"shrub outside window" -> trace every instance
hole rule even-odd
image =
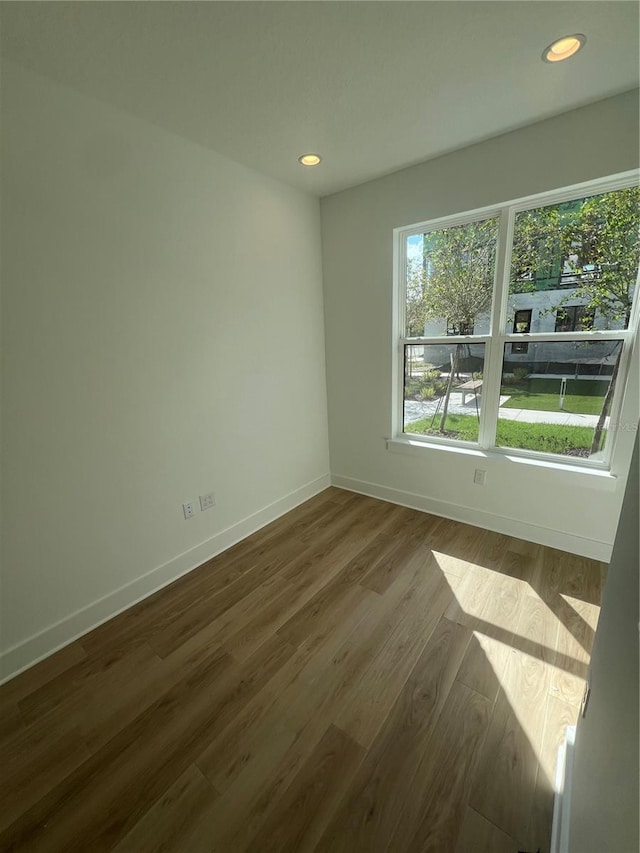
[[[573,463],[590,467],[608,467],[613,443],[613,424],[619,411],[633,335],[637,323],[640,199],[637,173],[471,213],[396,230],[399,276],[396,434],[420,441],[484,448],[555,459],[570,457]]]

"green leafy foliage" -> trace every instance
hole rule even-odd
[[[561,251],[559,236],[560,223],[561,221],[559,207],[544,207],[519,213],[516,218],[513,239],[510,287],[511,292],[531,292],[535,290],[534,278],[537,272],[554,261]]]
[[[413,335],[420,335],[427,320],[445,319],[456,333],[463,334],[470,333],[479,314],[489,310],[492,301],[498,224],[497,218],[438,230],[424,235],[423,261],[411,260],[407,267],[407,289],[406,324]]]
[[[611,322],[622,321],[628,325],[637,273],[640,249],[640,187],[630,187],[586,198],[575,203],[554,205],[523,212],[517,215],[514,236],[511,275],[511,293],[535,290],[534,277],[563,262],[576,278],[575,285],[552,310],[581,298],[584,302],[579,326],[583,331],[593,328],[596,312]]]
[[[530,371],[526,368],[516,367],[513,371],[513,383],[519,383],[523,382],[528,375]]]
[[[427,401],[443,394],[446,388],[446,383],[439,379],[440,373],[438,370],[429,370],[420,375],[412,377],[405,377],[405,399],[412,399],[416,400]]]

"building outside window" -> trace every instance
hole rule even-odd
[[[636,174],[479,211],[396,230],[401,267],[398,278],[398,337],[396,433],[422,442],[479,447],[552,458],[569,457],[579,465],[607,467],[614,438],[609,423],[619,409],[637,316],[638,238],[640,193]]]

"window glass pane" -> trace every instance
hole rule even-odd
[[[637,186],[517,213],[515,220],[506,333],[512,333],[516,315],[526,310],[531,311],[530,332],[588,331],[595,329],[620,329],[628,327],[638,268],[639,250],[640,192]]]
[[[406,337],[436,337],[450,335],[488,334],[494,283],[498,218],[485,220],[406,237]]]
[[[597,459],[601,457],[612,428],[609,417],[622,345],[622,341],[576,341],[529,342],[526,354],[517,350],[518,344],[505,344],[496,445],[575,457]]]
[[[454,440],[477,442],[482,391],[485,344],[438,344],[405,346],[404,405],[404,432],[437,436]]]

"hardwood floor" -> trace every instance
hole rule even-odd
[[[0,851],[235,853],[431,851],[438,853],[511,853],[549,849],[556,753],[565,728],[577,719],[598,613],[605,568],[600,563],[331,488],[0,688]]]

